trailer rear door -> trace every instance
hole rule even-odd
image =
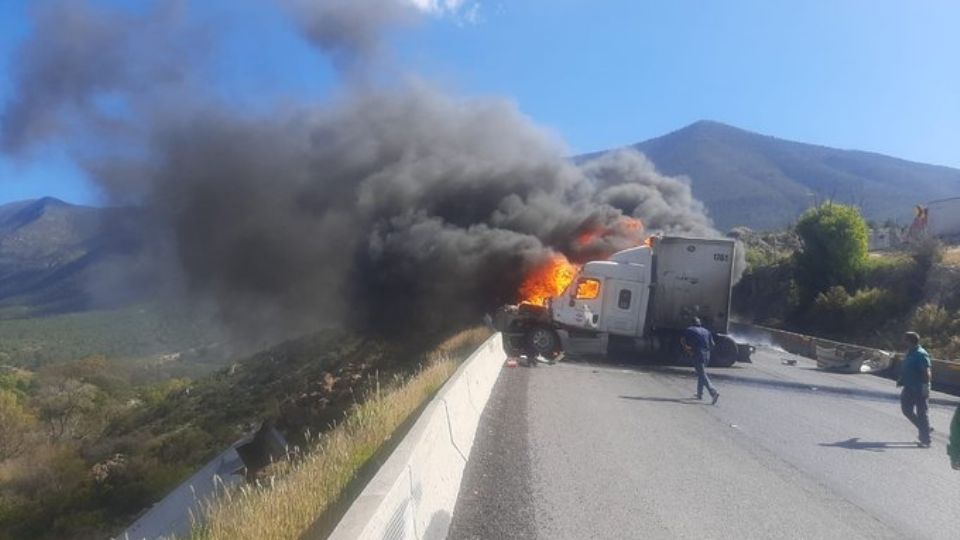
[[[658,240],[654,248],[655,260],[655,282],[651,308],[651,327],[680,329],[688,326],[691,316],[699,316],[706,327],[715,332],[726,333],[728,328],[735,248],[735,242],[730,239],[698,239],[678,237],[663,237]]]

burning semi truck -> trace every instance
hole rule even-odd
[[[578,269],[569,266],[555,271],[567,285],[559,295],[499,308],[493,323],[504,335],[505,344],[511,353],[555,358],[575,344],[594,340],[602,354],[614,349],[633,352],[640,356],[673,359],[680,359],[680,336],[693,317],[699,317],[705,327],[713,333],[716,345],[710,365],[729,367],[739,360],[748,362],[753,347],[736,342],[728,333],[736,247],[734,239],[695,238],[673,236],[649,237],[645,245],[617,252],[606,260],[588,262]]]

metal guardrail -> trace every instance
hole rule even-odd
[[[816,360],[822,369],[849,372],[863,372],[891,378],[896,376],[903,353],[885,351],[761,326],[737,322],[732,322],[731,332],[755,344],[768,344],[779,347],[790,353]],[[960,396],[960,362],[932,359],[934,389]],[[861,369],[866,365],[869,369]]]

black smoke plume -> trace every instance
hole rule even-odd
[[[162,275],[179,284],[187,297],[213,298],[229,326],[248,335],[263,332],[297,333],[321,324],[350,324],[384,331],[435,330],[477,318],[502,303],[514,301],[524,275],[557,251],[576,261],[637,244],[634,236],[609,234],[586,245],[575,240],[587,229],[614,229],[624,216],[640,218],[651,232],[716,235],[704,210],[684,180],[663,176],[640,154],[626,149],[578,164],[568,159],[565,147],[502,99],[466,99],[451,97],[422,82],[409,80],[383,88],[350,75],[338,99],[252,113],[237,110],[199,93],[196,81],[169,90],[188,97],[172,105],[168,96],[145,98],[142,90],[156,80],[171,81],[166,69],[133,69],[133,65],[166,66],[152,45],[168,37],[156,27],[182,28],[174,18],[160,24],[151,18],[151,33],[113,27],[130,22],[104,8],[95,9],[80,2],[56,2],[38,18],[35,33],[20,49],[16,93],[4,112],[3,132],[9,147],[24,148],[40,126],[53,124],[66,109],[75,117],[92,118],[96,94],[106,92],[135,96],[124,119],[137,127],[125,131],[122,155],[103,152],[113,134],[98,128],[85,133],[104,138],[92,156],[79,144],[78,158],[108,192],[141,205]],[[411,15],[403,0],[283,2],[307,37],[355,74],[378,45],[384,28]],[[126,52],[119,55],[91,46],[78,60],[70,48],[44,34],[64,27],[55,22],[75,18],[78,9],[92,29]],[[79,62],[50,89],[40,71],[61,61]],[[34,107],[29,92],[41,96],[43,107]],[[383,10],[356,9],[358,4],[379,5]],[[134,51],[150,51],[149,62],[141,60]]]

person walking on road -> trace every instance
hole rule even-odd
[[[719,392],[715,389],[706,373],[706,368],[709,364],[711,353],[714,346],[714,342],[711,332],[703,327],[699,318],[695,317],[691,321],[692,325],[685,329],[681,338],[681,344],[686,355],[690,358],[698,377],[696,399],[702,399],[704,387],[708,390],[712,398],[712,404],[716,404],[719,398]]]
[[[896,386],[903,388],[901,395],[901,406],[904,416],[914,424],[918,430],[918,436],[920,447],[929,448],[931,443],[930,434],[931,430],[928,415],[928,403],[931,379],[931,361],[928,353],[920,344],[920,336],[914,332],[907,332],[904,337],[908,347],[908,351],[901,365],[900,376]]]
[[[955,412],[951,423],[949,444],[947,450],[951,460],[951,464],[954,470],[960,471],[960,407],[959,405]]]

